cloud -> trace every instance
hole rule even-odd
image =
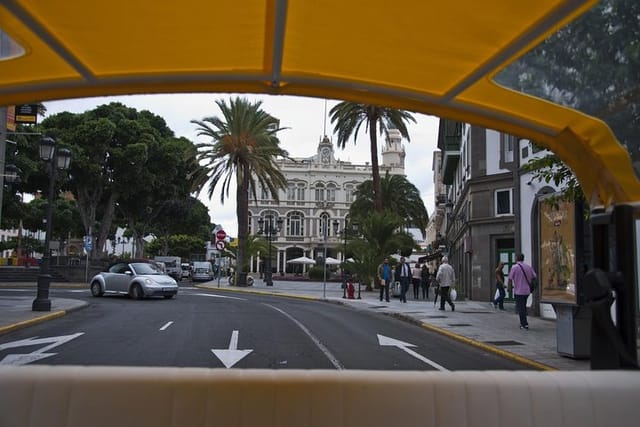
[[[80,113],[110,102],[118,102],[138,110],[147,110],[162,117],[178,137],[185,137],[194,142],[205,142],[201,137],[196,136],[196,126],[189,121],[221,114],[215,102],[219,99],[229,100],[235,94],[167,94],[165,95],[141,95],[91,98],[46,102],[48,116],[64,111]],[[293,157],[308,157],[315,154],[318,142],[325,134],[333,140],[332,128],[327,112],[339,101],[300,97],[241,94],[252,100],[261,100],[263,110],[278,118],[282,127],[288,128],[279,133],[281,144]],[[427,210],[432,213],[434,205],[432,162],[433,154],[437,144],[438,118],[415,113],[417,123],[408,125],[411,142],[404,141],[406,154],[405,169],[408,178],[420,191]],[[235,188],[232,188],[224,203],[220,203],[220,194],[217,190],[210,200],[206,195],[208,191],[204,190],[198,197],[208,207],[213,222],[221,225],[232,236],[237,234],[237,225],[235,203]],[[357,142],[349,141],[344,150],[336,149],[336,157],[341,160],[357,163],[370,162],[369,145],[369,136],[361,128]]]

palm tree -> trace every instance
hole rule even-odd
[[[383,207],[384,211],[390,211],[404,219],[404,227],[415,227],[421,230],[424,238],[428,222],[428,213],[425,206],[418,189],[405,176],[399,175],[391,175],[388,173],[381,179],[381,195],[384,200],[388,202]],[[363,217],[373,210],[374,205],[372,183],[371,179],[361,183],[354,192],[355,200],[350,207],[350,215],[354,217]]]
[[[405,139],[410,140],[406,124],[409,121],[416,122],[415,118],[407,111],[372,105],[354,103],[345,101],[339,103],[330,110],[331,123],[335,123],[334,131],[337,135],[337,145],[343,149],[353,134],[355,144],[360,127],[364,123],[370,136],[370,146],[374,200],[374,207],[377,212],[382,212],[382,198],[380,192],[380,180],[376,126],[379,126],[380,135],[386,134],[390,128],[396,128]]]
[[[261,100],[251,103],[248,99],[239,97],[230,100],[229,105],[223,100],[215,101],[222,113],[222,117],[209,117],[190,121],[198,126],[197,135],[212,137],[210,142],[197,144],[198,154],[197,159],[205,169],[205,173],[194,176],[201,188],[208,181],[208,195],[210,199],[217,186],[221,185],[221,204],[229,197],[229,192],[234,176],[237,187],[236,200],[237,205],[236,209],[238,226],[238,246],[236,260],[236,283],[240,286],[246,286],[247,267],[245,261],[245,250],[248,233],[248,210],[250,193],[255,201],[258,184],[269,191],[274,200],[279,201],[278,190],[286,188],[286,179],[275,162],[276,157],[288,157],[288,153],[279,146],[280,142],[275,134],[281,130],[278,120],[261,110]]]
[[[349,244],[352,250],[354,262],[349,264],[349,268],[356,272],[370,290],[376,274],[376,268],[382,262],[383,258],[391,254],[399,253],[404,256],[410,255],[416,244],[412,236],[399,230],[404,221],[401,217],[387,210],[381,214],[376,212],[370,213],[359,219],[359,226],[360,236]]]

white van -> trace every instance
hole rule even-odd
[[[154,261],[164,262],[165,266],[166,273],[172,277],[177,281],[180,281],[182,276],[181,262],[182,262],[181,258],[177,256],[155,256]]]
[[[204,261],[206,262],[200,261],[193,262],[191,275],[192,281],[208,281],[213,280],[214,275],[212,266],[210,262]]]

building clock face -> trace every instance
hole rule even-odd
[[[324,163],[328,163],[330,159],[330,149],[326,147],[324,147],[321,151],[321,161]]]

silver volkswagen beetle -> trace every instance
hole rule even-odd
[[[99,273],[92,278],[90,282],[90,289],[93,296],[98,297],[108,293],[114,293],[127,294],[134,299],[142,299],[148,296],[162,296],[165,298],[171,298],[177,294],[178,290],[177,282],[173,278],[162,272],[158,266],[151,262],[117,262],[109,267],[107,271]]]

